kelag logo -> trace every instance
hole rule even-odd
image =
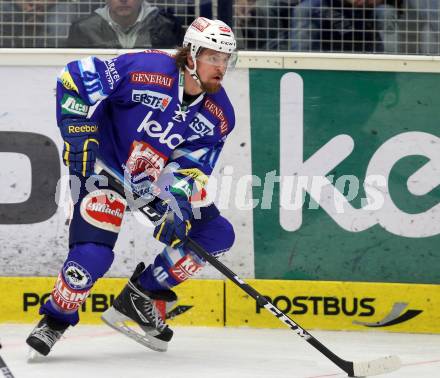
[[[338,134],[305,159],[303,153],[304,140],[303,103],[303,79],[298,73],[287,73],[281,78],[280,119],[280,224],[286,231],[296,231],[302,226],[302,196],[297,193],[307,192],[320,207],[343,229],[350,232],[361,232],[378,224],[392,234],[416,238],[433,236],[440,234],[440,203],[416,214],[402,211],[393,199],[389,184],[389,180],[393,167],[401,160],[407,157],[417,155],[425,157],[428,161],[422,167],[411,174],[406,183],[409,192],[415,196],[425,196],[440,184],[440,138],[432,134],[419,131],[411,131],[398,134],[387,140],[373,153],[367,167],[363,185],[366,197],[362,199],[362,207],[357,209],[349,202],[358,195],[359,181],[357,177],[349,174],[342,176],[334,183],[332,177],[326,176],[352,154],[356,148],[360,148],[349,134],[351,125],[347,125],[347,134]],[[350,198],[342,194],[348,182]]]
[[[253,220],[256,278],[272,278],[337,281],[437,283],[440,234],[440,138],[438,123],[440,116],[440,101],[434,89],[440,86],[440,75],[403,72],[377,72],[319,69],[297,70],[253,70],[249,72],[250,82],[252,174],[261,180],[252,187],[253,197],[259,201],[253,211]],[[420,275],[420,266],[425,269]]]
[[[172,130],[174,125],[172,122],[168,122],[168,126],[164,127],[157,121],[151,119],[153,111],[149,111],[144,119],[137,129],[138,133],[145,131],[149,137],[153,138],[157,138],[160,143],[166,145],[170,149],[175,149],[179,145],[184,142],[183,138],[179,133],[172,134]]]
[[[338,316],[340,315],[348,317],[374,317],[376,310],[375,306],[376,298],[366,297],[353,297],[353,298],[329,296],[299,296],[291,297],[284,295],[279,295],[273,298],[264,296],[281,311],[288,315],[311,315]],[[405,322],[415,317],[423,312],[422,310],[409,309],[405,311],[409,303],[397,302],[392,307],[390,312],[381,320],[368,322],[353,320],[352,323],[356,325],[360,325],[368,327],[387,327]],[[262,307],[256,302],[255,313],[260,315]]]

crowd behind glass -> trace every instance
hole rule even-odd
[[[276,50],[281,51],[410,54],[440,55],[439,30],[440,23],[439,0],[234,0],[232,11],[232,20],[228,20],[234,27],[240,50]],[[0,48],[54,48],[58,47],[89,48],[173,48],[180,44],[186,27],[200,12],[200,3],[222,7],[222,1],[197,1],[95,0],[1,0],[0,5]]]

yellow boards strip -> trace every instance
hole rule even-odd
[[[248,280],[249,284],[266,296],[281,310],[306,329],[347,330],[374,330],[421,333],[440,333],[440,285],[306,281],[256,280]],[[224,297],[224,280],[189,280],[175,288],[180,300],[171,315],[176,316],[168,321],[172,325],[224,326],[224,308],[226,308],[226,325],[265,328],[284,328],[283,324],[264,309],[257,307],[256,302],[231,282],[226,282],[226,297]],[[46,300],[56,278],[0,277],[0,322],[33,323],[39,318],[38,312],[39,304]],[[98,282],[80,312],[81,322],[85,324],[100,324],[100,314],[107,309],[127,281],[125,278],[104,278]]]
[[[308,281],[265,280],[247,280],[247,282],[263,295],[269,297],[273,304],[306,329],[341,330],[373,330],[424,333],[440,333],[440,285],[410,284],[342,282]],[[243,326],[267,328],[282,328],[286,326],[264,309],[257,306],[255,300],[251,298],[231,282],[226,282],[226,326]]]
[[[183,306],[194,306],[174,318],[169,320],[168,324],[172,325],[216,326],[224,326],[224,280],[188,280],[183,283],[174,289],[179,298],[178,305],[185,310]]]
[[[168,321],[171,325],[224,326],[224,280],[189,280],[177,287],[175,291],[179,298],[177,307],[174,311],[175,317]],[[47,299],[55,281],[55,277],[48,278],[44,277],[0,277],[0,322],[17,323],[35,323],[39,318],[38,311],[39,305]],[[105,278],[98,281],[81,309],[80,314],[81,324],[101,324],[100,316],[110,305],[126,283],[128,279],[116,278]]]

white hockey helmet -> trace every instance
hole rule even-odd
[[[199,17],[191,23],[186,32],[184,37],[183,46],[185,47],[191,44],[191,51],[195,51],[196,54],[201,47],[208,48],[217,51],[232,54],[236,49],[236,41],[231,28],[225,23],[219,20],[211,20],[203,17]]]
[[[232,68],[235,64],[237,56],[236,51],[236,41],[231,28],[225,23],[219,20],[212,20],[202,17],[198,17],[190,24],[185,34],[183,42],[183,47],[190,46],[190,53],[194,63],[194,68],[192,69],[186,67],[194,79],[201,85],[196,71],[197,66],[196,59],[202,48],[206,48],[231,55],[228,62],[228,67]]]

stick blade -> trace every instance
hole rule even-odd
[[[364,362],[357,362],[353,363],[354,377],[364,377],[377,375],[389,373],[398,369],[401,367],[401,362],[398,356],[388,356],[381,358]]]

